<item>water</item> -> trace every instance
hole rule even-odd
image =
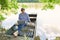
[[[37,9],[37,10],[33,8],[32,9],[26,9],[26,12],[30,14],[30,13],[37,13],[37,27],[36,27],[36,35],[39,35],[41,37],[41,40],[44,40],[49,37],[48,36],[50,35],[49,39],[51,37],[53,37],[53,38],[60,35],[60,6],[57,5],[55,8],[56,9],[50,10],[49,8],[48,10],[41,10],[41,9]],[[11,28],[12,25],[14,25],[18,19],[18,16],[17,15],[13,15],[9,17],[6,20],[3,21],[3,24],[2,24],[4,28],[8,29]],[[30,10],[27,12],[27,10]],[[51,36],[52,34],[53,36]],[[33,10],[32,9],[33,9]],[[55,35],[54,34],[55,34]],[[59,35],[58,34],[59,34]],[[52,40],[52,39],[51,40]]]

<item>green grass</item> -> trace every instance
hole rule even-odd
[[[60,40],[60,37],[56,37],[56,39],[54,40]]]

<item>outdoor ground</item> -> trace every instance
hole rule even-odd
[[[12,35],[7,35],[3,33],[0,33],[0,40],[33,40],[33,38],[24,36],[19,36],[15,37]]]
[[[23,37],[19,37],[19,36],[15,38],[14,37],[10,39],[13,40],[25,40],[25,38]],[[33,38],[29,38],[26,40],[30,39],[28,40],[33,40]]]

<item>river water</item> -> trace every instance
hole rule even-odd
[[[50,9],[44,10],[31,8],[30,9],[26,9],[26,12],[30,14],[31,12],[32,14],[35,13],[37,14],[37,21],[36,32],[36,36],[38,36],[38,34],[41,38],[41,40],[46,40],[44,39],[49,38],[49,40],[51,40],[55,39],[56,36],[60,36],[60,6],[56,5],[55,7],[56,8],[52,10]],[[10,27],[12,26],[17,22],[18,18],[19,11],[17,15],[12,15],[5,20],[3,21],[2,26],[6,29],[12,28]]]

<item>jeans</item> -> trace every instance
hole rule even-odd
[[[24,22],[23,24],[19,24],[18,27],[18,32],[19,34],[22,29],[23,28],[27,27],[26,26],[26,24]]]

